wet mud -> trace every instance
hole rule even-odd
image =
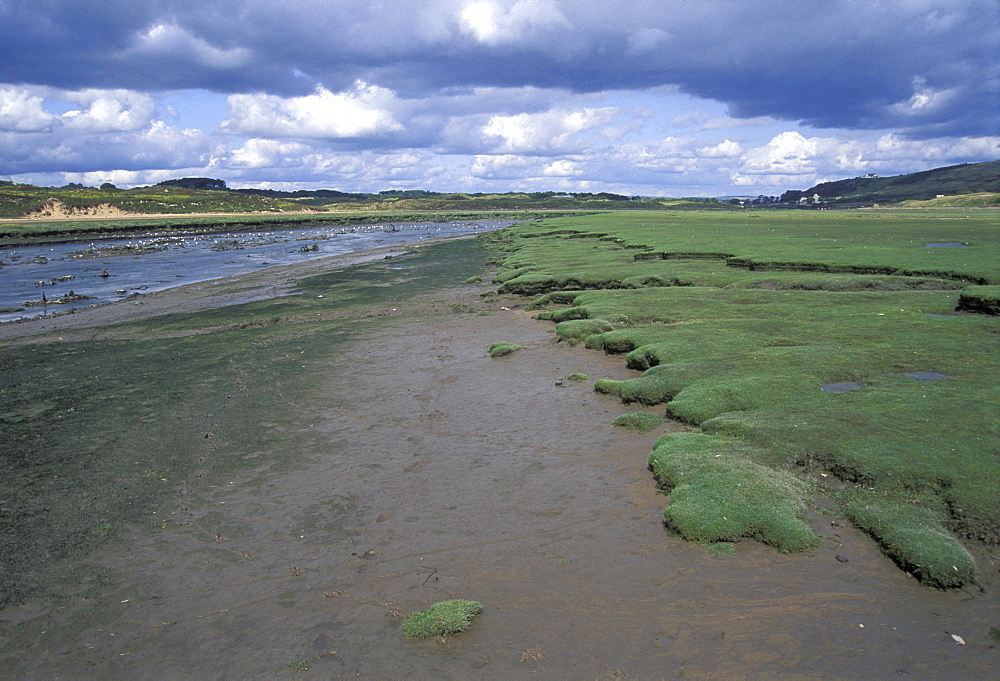
[[[453,314],[448,305],[459,300],[477,306],[482,285],[440,292],[437,303],[416,306],[310,371],[324,375],[323,387],[293,407],[318,435],[292,466],[276,471],[264,465],[177,498],[169,527],[157,532],[136,529],[123,544],[97,558],[117,578],[100,621],[70,627],[93,603],[30,604],[1,611],[6,678],[147,679],[628,679],[995,678],[1000,653],[988,633],[998,620],[997,562],[980,551],[986,593],[938,591],[921,586],[881,555],[873,543],[835,517],[815,511],[814,525],[825,541],[812,555],[783,555],[753,542],[740,543],[732,554],[681,541],[665,530],[659,516],[668,499],[656,491],[645,461],[656,438],[677,424],[639,435],[610,425],[617,416],[633,409],[593,392],[592,382],[564,380],[572,373],[621,379],[631,377],[621,358],[556,343],[549,324],[499,302],[489,315]],[[479,601],[486,609],[469,631],[446,640],[409,641],[398,630],[403,615],[454,597]],[[486,350],[495,341],[517,342],[524,350],[492,360]]]

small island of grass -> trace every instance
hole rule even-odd
[[[413,639],[421,639],[436,636],[445,636],[459,633],[468,629],[476,617],[484,611],[483,607],[479,602],[466,600],[451,600],[434,604],[431,608],[425,611],[416,611],[409,614],[404,620],[401,626],[401,631],[405,637]]]

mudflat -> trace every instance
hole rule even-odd
[[[550,322],[534,320],[520,297],[483,295],[492,285],[467,281],[469,272],[486,270],[487,253],[467,240],[327,262],[319,261],[176,289],[71,315],[0,326],[0,353],[26,363],[27,353],[118,353],[124,363],[135,345],[155,343],[159,375],[191,388],[164,401],[177,413],[143,409],[147,379],[124,373],[92,388],[131,394],[83,404],[79,430],[95,441],[92,456],[123,456],[158,433],[179,475],[150,467],[158,491],[127,498],[144,507],[86,554],[66,554],[26,597],[0,611],[0,663],[11,678],[415,678],[419,679],[926,678],[979,679],[994,676],[1000,653],[990,633],[999,609],[996,556],[977,554],[984,590],[940,591],[919,585],[881,554],[871,540],[817,508],[811,519],[824,544],[809,554],[783,555],[752,541],[715,551],[668,534],[660,517],[667,498],[656,492],[645,460],[656,437],[681,426],[670,422],[639,435],[610,424],[634,408],[593,392],[593,380],[570,381],[569,374],[621,379],[634,375],[619,358],[556,342]],[[398,627],[406,613],[457,597],[482,602],[485,611],[465,634],[416,642],[403,638]],[[8,409],[14,387],[4,386],[5,417],[25,435],[81,415],[66,409]],[[503,358],[490,358],[486,348],[501,340],[525,347]],[[208,355],[204,379],[184,374],[180,365]],[[140,486],[139,473],[128,473],[117,486]]]

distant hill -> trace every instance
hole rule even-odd
[[[228,190],[227,183],[220,179],[197,177],[184,178],[169,180],[158,183],[153,186],[173,187],[177,187],[189,189],[212,190]]]
[[[192,184],[197,185],[199,178],[185,178],[177,185],[164,183],[150,187],[138,187],[131,189],[119,189],[107,183],[98,189],[75,184],[60,187],[42,187],[0,181],[0,218],[35,217],[39,218],[96,217],[100,216],[117,217],[139,214],[155,214],[281,212],[300,211],[304,208],[296,202],[259,195],[248,195],[219,188],[206,189],[190,188]]]
[[[343,192],[329,189],[317,190],[283,191],[268,189],[230,189],[223,179],[188,177],[162,182],[152,186],[121,189],[107,183],[99,188],[71,184],[60,187],[41,187],[0,180],[0,218],[34,217],[40,219],[87,217],[121,218],[132,215],[209,213],[292,212],[317,212],[346,209],[364,211],[445,211],[604,210],[637,210],[734,209],[711,198],[672,199],[631,197],[609,193],[563,193],[551,192],[491,194],[440,193],[422,190],[389,190],[371,194]]]
[[[823,203],[847,206],[852,205],[891,204],[906,201],[923,201],[952,196],[979,193],[1000,193],[1000,161],[959,165],[890,177],[867,176],[822,183],[804,191],[789,190],[780,197],[780,203],[801,203],[812,204],[816,195]]]

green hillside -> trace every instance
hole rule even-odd
[[[100,211],[116,210],[125,213],[177,214],[215,212],[280,212],[301,210],[301,206],[289,200],[236,192],[158,185],[124,190],[108,186],[97,189],[74,184],[59,188],[17,184],[0,181],[0,218],[18,218],[46,212],[55,213],[94,214]]]
[[[845,205],[895,204],[904,201],[923,201],[977,193],[1000,193],[1000,160],[986,163],[956,165],[891,177],[859,177],[822,183],[803,191],[791,190],[782,195],[781,203],[812,202],[814,196],[818,196],[823,203]]]
[[[40,187],[0,181],[0,218],[44,217],[126,217],[137,214],[230,213],[326,211],[464,211],[552,210],[666,210],[715,208],[727,210],[735,208],[711,198],[668,198],[632,197],[608,193],[509,192],[501,194],[479,193],[443,193],[420,190],[391,190],[374,193],[348,193],[335,190],[301,190],[289,192],[263,189],[229,189],[223,180],[204,178],[184,178],[162,182],[153,186],[123,190],[110,185],[94,188],[73,184],[62,187]]]

